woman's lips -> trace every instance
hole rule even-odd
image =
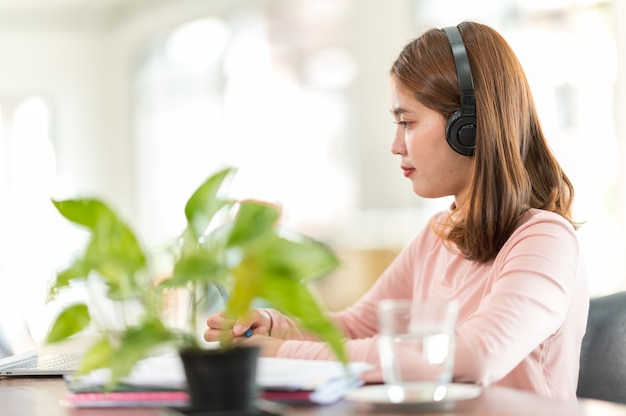
[[[415,171],[415,169],[413,168],[402,166],[403,173],[405,177],[410,177]]]

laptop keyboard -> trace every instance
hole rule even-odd
[[[5,368],[5,370],[21,370],[38,369],[45,370],[54,369],[69,370],[78,368],[80,361],[80,357],[55,355],[41,355],[43,356],[34,357]]]

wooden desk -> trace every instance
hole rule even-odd
[[[422,416],[559,416],[626,416],[626,406],[593,400],[582,400],[577,403],[564,403],[548,400],[529,393],[503,388],[490,387],[486,389],[479,398],[460,403],[455,410],[429,413],[418,413]],[[60,401],[67,391],[64,381],[59,378],[0,378],[0,415],[7,416],[174,416],[180,413],[162,409],[73,409],[62,406]],[[288,416],[310,416],[383,415],[387,416],[412,414],[406,413],[383,412],[363,406],[359,406],[343,401],[330,406],[286,408],[284,414]]]

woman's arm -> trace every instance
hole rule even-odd
[[[573,227],[559,217],[554,216],[550,219],[522,224],[505,245],[495,261],[492,274],[493,282],[488,286],[489,290],[481,300],[478,309],[457,328],[457,344],[454,375],[456,380],[490,384],[503,378],[530,356],[529,364],[538,366],[537,373],[546,372],[551,355],[563,355],[579,347],[578,332],[570,330],[566,339],[559,339],[569,313],[574,320],[582,317],[584,327],[586,302],[586,277],[580,268],[578,243]]]

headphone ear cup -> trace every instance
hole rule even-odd
[[[463,116],[461,109],[452,114],[449,118],[446,127],[446,139],[451,148],[458,153],[465,156],[473,156],[475,148],[476,126],[476,116]]]

